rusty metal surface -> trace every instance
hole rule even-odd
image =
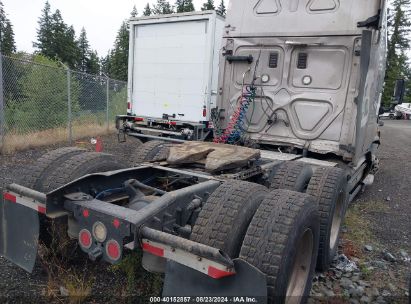
[[[167,161],[170,164],[177,165],[193,163],[204,163],[205,159],[205,167],[206,171],[212,172],[230,169],[247,165],[249,161],[260,158],[260,151],[255,149],[238,146],[219,144],[204,142],[188,142],[183,144],[174,146],[170,148],[170,152]]]

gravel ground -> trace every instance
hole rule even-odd
[[[340,254],[331,270],[324,274],[317,274],[310,301],[314,303],[327,300],[335,296],[340,298],[336,303],[346,302],[351,303],[385,303],[389,302],[406,303],[407,287],[407,279],[410,273],[411,235],[411,163],[410,159],[411,143],[411,121],[386,121],[382,131],[383,144],[380,150],[381,169],[376,177],[374,185],[367,188],[357,199],[350,208]],[[44,295],[65,292],[50,284],[46,272],[37,266],[33,274],[29,274],[0,258],[0,302],[31,302],[65,302],[60,298],[45,298]],[[24,173],[24,169],[47,151],[55,149],[58,145],[50,147],[34,149],[16,153],[10,156],[0,156],[0,190],[4,185],[16,180]],[[125,288],[125,276],[111,269],[93,268],[97,270],[87,272],[93,274],[92,286],[92,294],[104,297],[90,302],[115,302],[106,290],[115,290],[115,296],[123,295]],[[116,135],[103,137],[105,152],[115,154],[126,161],[134,143],[130,140],[126,143],[118,144]],[[86,142],[76,144],[91,149],[93,147]],[[349,219],[356,219],[355,225],[348,226]]]

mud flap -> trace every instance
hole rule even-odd
[[[173,261],[168,261],[163,290],[163,297],[174,297],[178,296],[189,297],[234,297],[253,298],[252,303],[267,304],[267,284],[266,275],[256,268],[243,260],[239,259],[233,260],[236,272],[236,274],[232,276],[219,279],[214,279],[200,272]]]
[[[37,211],[15,203],[2,199],[0,202],[0,255],[29,272],[32,272],[36,261],[39,235],[39,216]]]

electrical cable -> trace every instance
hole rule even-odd
[[[227,127],[222,135],[215,138],[214,141],[216,143],[222,143],[235,144],[239,142],[243,136],[246,131],[245,128],[245,122],[247,117],[247,113],[249,108],[251,104],[254,104],[256,93],[255,80],[257,79],[256,74],[258,66],[260,61],[261,55],[262,50],[260,48],[260,52],[254,68],[252,81],[249,86],[245,86],[245,76],[251,71],[251,67],[245,72],[243,73],[242,86],[242,95],[237,107],[232,115]]]

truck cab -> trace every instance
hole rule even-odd
[[[253,1],[239,0],[230,2],[230,13],[227,18],[221,61],[219,96],[217,109],[220,128],[225,129],[229,123],[233,113],[242,101],[251,102],[242,96],[251,85],[255,88],[255,95],[245,114],[245,122],[240,136],[242,142],[248,141],[267,146],[281,146],[321,154],[330,154],[357,165],[366,154],[370,153],[377,136],[377,122],[383,84],[386,58],[386,18],[384,1],[376,0],[357,1],[319,0],[302,1],[258,0]]]

